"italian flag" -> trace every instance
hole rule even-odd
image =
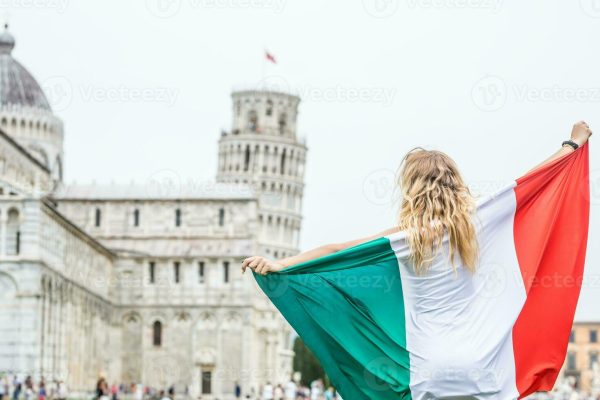
[[[589,179],[588,144],[574,152],[531,172],[494,194],[480,200],[474,220],[478,231],[480,262],[475,274],[459,268],[455,271],[441,255],[426,274],[416,275],[408,263],[409,251],[405,234],[400,232],[264,276],[255,275],[258,284],[320,361],[333,384],[345,400],[388,399],[520,399],[534,392],[551,390],[563,363],[583,276],[589,218]]]

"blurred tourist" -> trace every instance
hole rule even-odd
[[[274,395],[273,391],[273,387],[270,382],[266,382],[268,383],[263,387],[262,398],[264,400],[273,400],[273,395]]]
[[[295,383],[291,378],[286,384],[285,387],[285,399],[288,400],[295,400],[297,396],[297,387]]]
[[[67,390],[65,382],[63,380],[59,380],[58,382],[57,389],[57,396],[58,400],[66,400],[67,398]]]
[[[284,392],[283,388],[281,384],[279,384],[275,387],[274,392],[274,399],[277,400],[284,400]]]
[[[39,383],[38,388],[38,400],[46,400],[47,395],[46,391],[46,387],[44,377],[42,377]]]

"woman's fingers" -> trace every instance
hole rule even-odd
[[[260,261],[257,266],[257,269],[261,269],[262,270],[267,265],[267,261],[263,259],[263,260]]]
[[[269,261],[265,259],[262,259],[257,266],[255,270],[256,273],[263,275],[265,275],[271,270]]]
[[[254,262],[261,257],[253,256],[245,259],[242,264],[242,272],[245,272],[246,268],[252,268],[251,266],[253,262]]]
[[[261,264],[261,274],[264,275],[265,275],[271,271],[270,264],[271,263],[267,260],[263,260],[265,261]]]
[[[267,266],[267,261],[263,259],[257,266],[255,270],[256,273],[265,275],[264,274],[264,272]]]
[[[256,268],[259,264],[262,261],[260,257],[256,257],[248,266],[250,268],[255,270]]]
[[[262,257],[257,256],[253,256],[245,259],[242,263],[242,273],[244,273],[247,268],[253,269],[257,273],[263,272],[263,276],[265,270],[268,269],[268,260]]]
[[[272,271],[277,271],[272,262],[267,259],[263,257],[257,256],[247,257],[242,263],[241,269],[243,274],[247,268],[254,270],[254,272],[258,274],[265,275]]]
[[[244,260],[242,264],[242,273],[244,273],[249,263],[256,257],[249,257],[245,259]]]

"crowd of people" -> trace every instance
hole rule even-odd
[[[285,384],[278,384],[274,385],[268,382],[261,388],[258,395],[252,393],[245,396],[246,399],[257,400],[342,400],[341,395],[335,391],[334,387],[329,387],[325,389],[323,382],[320,378],[311,382],[310,386],[300,385],[291,380]],[[236,398],[242,398],[239,385],[236,384],[236,391],[235,389]]]
[[[320,378],[307,385],[298,384],[292,380],[284,384],[274,384],[267,382],[258,389],[251,388],[249,393],[244,393],[240,384],[236,381],[233,391],[236,399],[251,400],[343,400],[333,387],[326,387]],[[55,380],[47,383],[43,377],[36,383],[30,375],[21,381],[17,376],[10,377],[5,375],[0,377],[0,400],[65,400],[69,398],[66,385],[62,380]],[[97,381],[95,392],[88,397],[92,400],[176,400],[190,400],[187,390],[176,395],[175,387],[171,386],[165,389],[157,389],[139,384],[109,384],[103,377]],[[579,391],[574,387],[569,388],[565,385],[558,384],[554,391],[549,393],[531,395],[531,400],[600,400],[600,395],[585,394]],[[197,400],[202,400],[203,395]]]
[[[31,376],[27,376],[24,380],[20,380],[17,374],[12,377],[5,375],[0,377],[0,400],[67,400],[67,390],[64,381],[58,379],[47,383],[43,377],[36,384]]]
[[[258,390],[251,388],[248,393],[243,392],[242,387],[237,381],[234,386],[233,391],[235,399],[254,400],[343,400],[341,396],[331,387],[325,389],[322,379],[316,379],[309,386],[298,384],[291,380],[285,384],[273,384],[269,382],[261,386]],[[134,384],[128,385],[118,385],[114,384],[110,385],[104,378],[100,378],[97,383],[95,391],[92,400],[170,400],[189,399],[190,397],[187,389],[182,393],[176,393],[174,385],[164,389],[158,389],[148,386]],[[201,395],[198,400],[201,400],[206,397]]]
[[[133,400],[174,400],[175,396],[175,387],[171,386],[166,389],[156,389],[152,387],[133,383],[129,385],[121,384],[114,384],[109,385],[105,378],[101,377],[97,382],[93,398],[93,400],[120,400],[124,399]],[[181,399],[185,399],[189,398],[188,393],[182,393]]]

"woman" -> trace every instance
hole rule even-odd
[[[369,237],[343,243],[327,245],[276,262],[256,255],[243,261],[242,270],[252,269],[259,285],[321,362],[333,384],[347,400],[378,399],[437,399],[441,398],[504,399],[522,398],[538,390],[551,390],[562,366],[578,297],[583,271],[589,221],[589,147],[585,145],[592,132],[584,121],[573,126],[570,139],[554,154],[523,177],[476,204],[453,161],[444,153],[419,149],[408,153],[401,166],[399,180],[402,196],[397,227]]]
[[[287,267],[315,259],[402,230],[410,231],[410,244],[415,271],[427,270],[427,265],[431,262],[445,232],[450,236],[449,255],[451,259],[454,254],[459,254],[463,264],[469,270],[475,270],[477,255],[477,245],[474,235],[474,229],[471,218],[475,203],[453,160],[443,152],[418,150],[407,153],[404,159],[400,175],[400,184],[403,198],[397,227],[391,228],[374,235],[341,243],[329,244],[286,258],[274,261],[262,256],[247,257],[242,263],[242,272],[249,268],[262,275],[279,271]],[[590,127],[584,120],[573,125],[570,140],[577,146],[564,142],[559,150],[546,160],[534,168],[534,170],[574,151],[576,147],[582,147],[592,134]]]

